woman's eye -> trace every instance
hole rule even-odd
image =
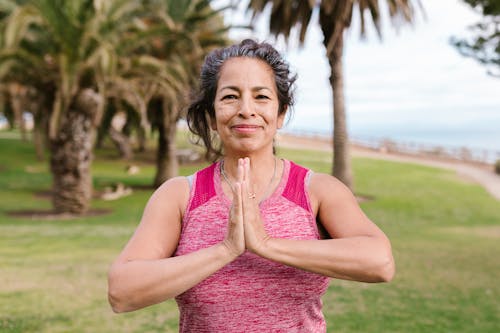
[[[235,99],[238,97],[235,95],[230,94],[232,95],[226,95],[222,97],[222,100],[230,100]]]
[[[268,99],[270,98],[266,95],[257,95],[257,99]]]

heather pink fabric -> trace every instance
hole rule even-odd
[[[329,278],[264,259],[247,251],[237,259],[176,298],[180,313],[180,332],[287,332],[326,332],[326,326],[322,311],[321,297],[328,287]],[[218,162],[198,172],[194,176],[190,199],[183,221],[181,236],[175,255],[182,255],[220,243],[225,236],[231,203],[221,189],[220,166]],[[261,213],[266,230],[271,237],[295,239],[319,239],[319,235],[306,190],[306,180],[310,171],[284,159],[284,171],[280,184],[274,193],[260,203]]]

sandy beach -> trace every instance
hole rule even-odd
[[[397,162],[412,163],[434,167],[454,170],[459,176],[477,183],[484,187],[486,191],[492,195],[496,200],[500,201],[500,175],[495,174],[493,166],[488,164],[446,159],[416,154],[406,154],[373,149],[353,144],[350,148],[352,157],[362,157],[387,160]],[[322,151],[333,151],[331,140],[325,138],[301,136],[281,133],[277,138],[277,143],[283,147],[315,149]]]

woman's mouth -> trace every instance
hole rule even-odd
[[[261,126],[253,125],[248,125],[243,124],[239,125],[236,125],[232,126],[232,129],[237,132],[240,133],[253,133],[257,131],[260,127]]]

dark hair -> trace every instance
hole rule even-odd
[[[206,157],[213,160],[221,155],[221,148],[214,143],[209,121],[215,117],[214,102],[221,68],[224,62],[229,59],[235,57],[249,57],[259,59],[267,63],[273,71],[276,85],[279,103],[278,113],[282,114],[292,107],[294,103],[293,89],[296,75],[291,73],[289,66],[277,50],[271,45],[265,42],[259,43],[251,39],[245,39],[241,43],[222,48],[217,49],[208,54],[201,69],[199,88],[187,110],[186,121],[191,132],[199,137],[196,143],[199,143],[201,138],[206,149]]]

